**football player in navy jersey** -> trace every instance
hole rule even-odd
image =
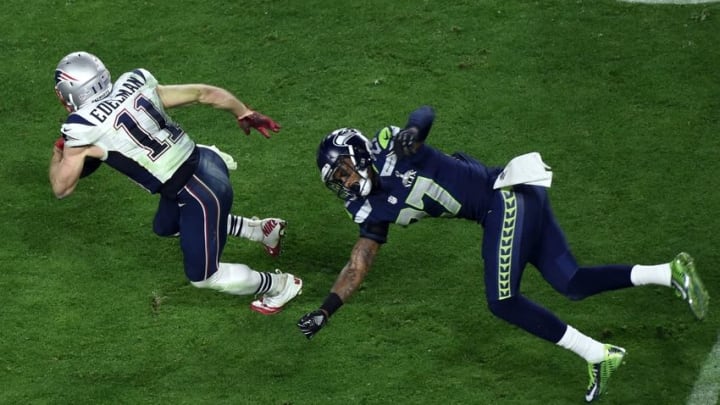
[[[124,174],[151,193],[159,195],[159,204],[153,225],[154,232],[161,236],[178,236],[183,254],[185,273],[192,285],[238,295],[262,295],[251,303],[251,309],[266,315],[280,311],[285,304],[301,292],[302,280],[288,273],[256,271],[244,264],[220,262],[221,257],[228,235],[243,237],[262,243],[266,251],[274,257],[279,254],[286,221],[276,218],[259,219],[237,216],[230,213],[233,201],[233,192],[228,172],[235,164],[233,159],[216,148],[197,145],[179,125],[166,113],[166,109],[196,103],[204,104],[230,112],[247,135],[254,128],[267,138],[271,136],[269,131],[278,132],[281,126],[261,113],[252,110],[225,89],[203,84],[161,85],[149,71],[140,68],[121,74],[113,84],[109,72],[97,57],[86,52],[73,52],[62,58],[55,70],[55,92],[69,114],[61,129],[62,137],[56,141],[50,163],[49,176],[53,192],[60,199],[74,192],[80,178],[90,174],[104,163]]]
[[[386,243],[390,224],[408,225],[424,217],[462,218],[477,222],[483,227],[482,254],[487,305],[494,315],[538,337],[572,351],[587,360],[590,378],[585,397],[588,402],[595,400],[605,391],[610,374],[623,362],[624,348],[594,340],[561,320],[553,313],[525,297],[520,288],[522,273],[528,263],[536,267],[551,286],[571,299],[578,300],[601,292],[647,284],[670,286],[686,301],[697,318],[703,319],[708,307],[709,297],[696,271],[692,258],[686,253],[680,253],[671,262],[655,265],[605,265],[590,267],[578,265],[552,212],[546,188],[550,185],[534,178],[523,178],[530,165],[512,173],[499,167],[488,167],[464,154],[447,155],[424,143],[434,120],[433,108],[423,106],[412,112],[404,128],[392,126],[382,128],[371,142],[357,129],[343,128],[334,131],[323,139],[318,149],[317,164],[325,185],[345,202],[345,208],[359,228],[359,237],[327,297],[319,308],[302,316],[297,325],[310,340],[358,288],[369,271],[381,246]],[[507,185],[507,177],[517,179]]]

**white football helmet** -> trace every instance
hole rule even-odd
[[[96,101],[109,95],[112,89],[111,75],[100,59],[89,53],[80,51],[71,53],[60,60],[55,71],[55,90],[58,97],[69,112],[76,111],[87,102]]]

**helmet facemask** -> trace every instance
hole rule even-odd
[[[318,150],[317,165],[320,170],[323,183],[340,198],[344,200],[352,200],[367,197],[372,190],[372,156],[370,152],[370,144],[366,137],[359,131],[353,128],[340,128],[327,135],[322,141]]]
[[[343,155],[345,156],[339,156],[334,165],[326,164],[321,170],[321,176],[325,185],[339,197],[344,200],[352,200],[366,197],[372,189],[372,181],[369,174],[369,167],[359,168],[358,167],[353,156]]]

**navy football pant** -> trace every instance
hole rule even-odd
[[[199,147],[199,162],[196,171],[174,200],[161,196],[153,227],[155,233],[161,236],[172,236],[179,232],[181,249],[183,253],[185,273],[189,281],[203,281],[217,271],[221,255],[227,239],[227,218],[233,204],[233,191],[231,186],[227,167],[223,159],[210,149]]]
[[[520,284],[523,271],[528,263],[537,268],[545,280],[556,290],[571,299],[578,300],[605,291],[629,287],[633,285],[630,278],[631,265],[609,265],[593,267],[579,267],[553,214],[545,187],[521,185],[509,190],[497,190],[493,198],[490,211],[485,219],[482,252],[485,268],[485,278],[486,296],[489,308],[493,314],[543,339],[557,343],[565,333],[567,325],[548,310],[529,300],[520,293]]]

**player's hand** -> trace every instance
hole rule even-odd
[[[319,309],[308,313],[301,317],[297,324],[298,327],[307,339],[311,339],[318,331],[326,325],[328,317],[324,311]]]
[[[249,114],[238,118],[238,123],[246,135],[250,135],[251,128],[254,128],[262,134],[266,138],[272,137],[268,130],[270,130],[277,133],[282,127],[270,118],[260,113],[254,111]]]
[[[398,157],[404,157],[411,156],[416,153],[417,149],[418,131],[416,127],[412,127],[401,130],[394,138],[394,150]]]
[[[55,141],[54,146],[56,148],[61,151],[64,149],[64,138],[61,136]]]

